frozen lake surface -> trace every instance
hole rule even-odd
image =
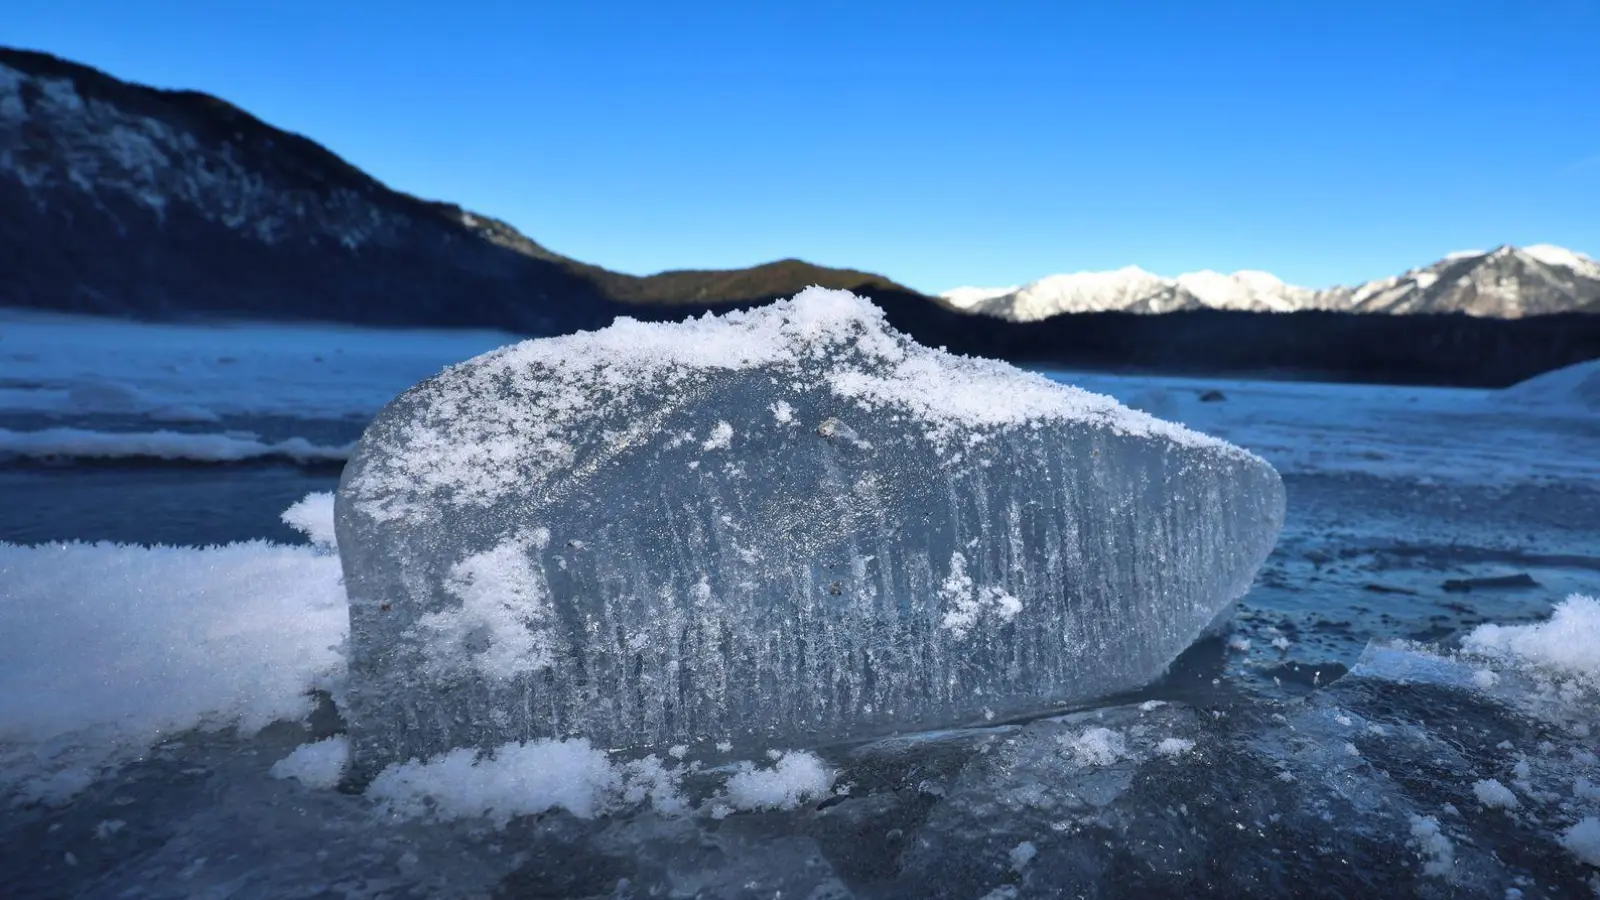
[[[320,786],[337,754],[341,613],[337,562],[279,519],[291,502],[335,486],[340,456],[382,402],[439,367],[501,344],[506,337],[364,332],[336,329],[156,327],[33,316],[0,321],[0,634],[13,643],[0,667],[0,880],[13,896],[1045,897],[1054,896],[1595,896],[1600,860],[1599,614],[1573,600],[1557,622],[1540,626],[1569,595],[1600,595],[1600,411],[1542,388],[1536,400],[1495,392],[1052,373],[1056,377],[1255,450],[1282,471],[1289,498],[1286,529],[1226,634],[1197,643],[1156,686],[1059,714],[845,747],[772,748],[779,758],[661,757],[653,768],[583,747],[550,744],[502,765],[413,772],[359,794]],[[203,546],[255,538],[273,541],[216,550],[46,546],[62,539]]]

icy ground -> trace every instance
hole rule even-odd
[[[775,759],[613,758],[580,742],[504,748],[493,762],[458,756],[388,771],[361,794],[339,791],[342,596],[319,501],[295,508],[294,525],[323,543],[177,547],[0,544],[0,881],[9,897],[341,896],[724,897],[1376,896],[1593,897],[1600,888],[1600,607],[1582,597],[1600,594],[1600,413],[1557,379],[1538,387],[1538,400],[1494,392],[1073,376],[1069,380],[1256,449],[1285,472],[1290,498],[1286,532],[1226,635],[1194,646],[1161,685],[1058,716],[858,746],[774,750]],[[16,433],[66,427],[102,433],[220,434],[255,415],[263,443],[304,437],[342,416],[348,432],[318,444],[338,447],[400,383],[405,336],[334,331],[287,342],[251,376],[222,375],[184,400],[222,421],[152,422],[185,384],[252,359],[250,335],[192,332],[122,368],[40,342],[28,344],[0,322],[0,395],[0,424]],[[53,518],[71,522],[85,482],[102,502],[151,474],[137,454],[112,468],[74,463],[70,451],[51,461],[21,452],[1,474],[24,500],[0,512],[7,529],[33,504],[59,501]],[[156,472],[160,491],[133,494],[151,521],[195,505],[184,478],[251,480],[267,469],[225,463]],[[363,349],[377,374],[344,373],[318,395],[298,340]],[[70,384],[89,375],[138,386],[143,411],[89,412]],[[228,515],[266,528],[288,504],[242,492]],[[484,347],[429,348],[423,341],[408,364],[427,372]],[[279,377],[303,386],[307,413],[277,405]],[[332,475],[312,469],[284,484],[331,487]],[[156,376],[163,352],[191,361],[192,369]],[[104,323],[133,348],[140,326]]]

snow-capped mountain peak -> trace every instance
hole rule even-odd
[[[938,295],[950,305],[958,309],[966,310],[986,301],[1006,296],[1020,290],[1020,284],[1003,287],[993,288],[966,286],[953,288]]]
[[[1574,271],[1588,278],[1600,279],[1600,262],[1584,254],[1550,244],[1535,244],[1522,249],[1524,254],[1547,265],[1563,267]]]
[[[1314,292],[1309,289],[1287,284],[1270,273],[1254,270],[1241,270],[1230,275],[1208,270],[1178,276],[1176,283],[1195,297],[1203,306],[1219,309],[1269,309],[1275,311],[1287,311],[1298,308],[1310,299]]]
[[[978,306],[977,310],[1017,321],[1036,321],[1067,311],[1091,312],[1121,310],[1163,312],[1182,307],[1176,282],[1133,265],[1112,271],[1086,271],[1050,276],[1023,287],[1012,294],[992,299]]]
[[[1165,278],[1132,265],[1115,271],[1083,272],[1050,276],[1019,288],[963,288],[942,295],[954,307],[1016,321],[1034,321],[1069,312],[1129,311],[1150,313],[1199,308],[1272,312],[1318,309],[1384,313],[1464,312],[1472,315],[1505,318],[1562,311],[1600,311],[1600,262],[1584,254],[1553,245],[1539,244],[1522,248],[1506,245],[1491,251],[1457,251],[1434,263],[1359,285],[1318,290],[1288,284],[1268,272],[1247,269],[1229,274],[1206,270]]]

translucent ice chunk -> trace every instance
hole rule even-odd
[[[788,747],[1015,714],[1134,687],[1154,677],[1247,585],[1275,541],[1285,511],[1282,484],[1272,467],[1244,450],[1006,365],[923,348],[888,328],[876,307],[847,293],[817,289],[763,308],[672,325],[623,321],[597,332],[524,342],[464,362],[412,388],[384,409],[360,441],[337,494],[336,525],[351,604],[350,721],[354,766],[369,773],[392,761],[543,737],[584,736],[606,747],[660,747],[697,742]]]

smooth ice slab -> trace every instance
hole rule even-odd
[[[811,289],[787,302],[676,325],[622,320],[602,331],[524,342],[464,362],[410,389],[380,413],[357,447],[337,495],[337,533],[351,604],[350,730],[357,771],[453,749],[550,736],[587,736],[599,746],[664,748],[698,741],[748,747],[793,746],[1012,715],[1134,687],[1153,678],[1248,585],[1275,540],[1285,512],[1282,483],[1271,466],[1241,449],[1006,365],[927,350],[890,329],[875,306],[846,292]]]

